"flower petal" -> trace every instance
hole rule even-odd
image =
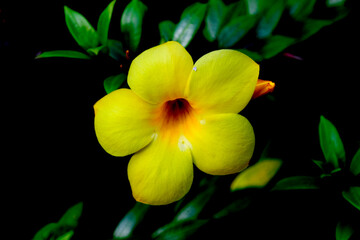
[[[138,96],[151,103],[161,103],[165,101],[183,97],[185,89],[193,64],[192,58],[186,50],[177,42],[171,41],[147,50],[134,59],[130,67],[128,77],[128,83],[130,87]]]
[[[215,113],[238,113],[247,105],[253,94],[258,79],[259,71],[259,65],[246,55],[238,51],[232,50],[218,50],[209,53],[200,58],[195,64],[185,93],[186,97],[195,109],[199,109],[204,112],[205,111]]]
[[[107,95],[101,99],[94,105],[95,113],[95,131],[99,142],[106,152],[115,156],[123,156],[131,154],[141,149],[150,143],[154,136],[154,128],[151,123],[151,113],[154,107],[141,99],[129,89],[119,89]]]
[[[247,167],[254,151],[255,139],[254,133],[251,125],[247,119],[240,115],[231,113],[227,114],[208,115],[205,119],[201,120],[198,129],[188,136],[188,138],[192,146],[192,151],[195,165],[201,170],[206,173],[216,175],[224,175],[239,172]]]
[[[181,141],[181,137],[179,140],[179,145],[170,138],[167,137],[157,136],[157,138],[147,147],[133,156],[130,161],[128,167],[128,175],[134,198],[140,202],[153,205],[161,205],[168,204],[181,199],[189,190],[191,186],[193,178],[193,166],[191,152],[188,147],[180,147]]]

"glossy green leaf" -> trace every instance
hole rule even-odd
[[[252,196],[250,195],[246,195],[232,202],[215,214],[214,215],[213,217],[216,218],[220,218],[225,217],[231,214],[236,213],[248,207],[252,202],[254,200]]]
[[[178,42],[185,47],[189,46],[188,45],[194,37],[200,27],[203,20],[204,19],[207,7],[207,4],[198,3],[194,3],[185,9],[181,16],[180,21],[176,26],[174,31],[173,40]]]
[[[257,35],[260,39],[269,37],[277,25],[280,19],[285,8],[285,1],[283,0],[276,0],[273,5],[269,7],[269,9],[265,12],[261,18],[256,30],[257,31]]]
[[[111,93],[113,91],[118,89],[126,79],[126,75],[122,73],[123,74],[120,74],[112,76],[109,77],[104,80],[104,88],[107,94]]]
[[[321,148],[326,161],[329,164],[335,169],[341,167],[345,164],[345,152],[343,144],[338,132],[335,126],[328,120],[322,115],[320,119],[319,130],[319,136]]]
[[[119,61],[123,58],[125,58],[126,54],[123,48],[123,46],[121,42],[117,40],[109,39],[108,40],[107,45],[109,53],[109,56],[118,61]]]
[[[341,221],[339,221],[336,227],[336,240],[349,240],[352,235],[354,232],[354,231],[353,227],[349,224],[347,224]]]
[[[173,222],[162,227],[157,230],[152,234],[152,239],[156,238],[158,240],[186,240],[201,227],[207,223],[209,221],[206,219],[195,219],[193,220],[188,220],[176,222]]]
[[[320,185],[319,184],[319,179],[314,177],[308,176],[294,176],[286,178],[285,178],[276,183],[272,190],[302,190],[315,189],[319,189]]]
[[[65,50],[57,50],[53,51],[50,51],[44,52],[37,56],[36,59],[44,58],[57,57],[73,58],[80,59],[91,59],[91,57],[83,53],[77,51]]]
[[[225,5],[222,1],[223,0],[210,0],[208,4],[208,9],[207,14],[205,20],[205,27],[203,31],[203,33],[205,37],[208,41],[212,42],[216,39],[222,25],[222,24],[227,12],[227,9]]]
[[[237,17],[231,20],[228,24],[223,27],[219,34],[218,38],[219,48],[227,48],[231,47],[235,44],[242,38],[246,35],[251,28],[254,27],[257,21],[257,16],[251,15],[246,15],[238,17]]]
[[[322,28],[331,24],[335,21],[334,20],[330,20],[312,19],[307,19],[304,23],[302,37],[301,35],[301,40],[304,40],[308,38],[316,33],[322,29]]]
[[[352,186],[347,190],[342,192],[343,197],[351,204],[356,208],[359,210],[360,210],[360,187],[356,186]]]
[[[139,45],[141,39],[143,19],[146,11],[147,11],[147,7],[141,1],[137,0],[132,0],[126,7],[122,15],[121,20],[121,32],[125,34],[125,38],[129,46],[131,51],[136,51]]]
[[[83,203],[81,202],[77,204],[68,209],[65,213],[61,218],[58,223],[59,225],[74,228],[78,225],[78,221],[82,213],[83,207]]]
[[[108,33],[111,19],[115,3],[116,3],[116,0],[113,0],[106,8],[101,14],[99,18],[97,26],[97,30],[99,37],[100,42],[104,45],[106,45],[108,40]]]
[[[264,46],[261,51],[262,56],[266,59],[268,59],[275,56],[296,42],[296,39],[294,38],[289,37],[281,35],[274,35],[269,38]]]
[[[98,34],[92,26],[84,16],[78,12],[75,11],[66,6],[64,6],[65,18],[66,24],[71,34],[77,43],[82,47],[87,50],[89,48],[94,48],[94,47],[98,46],[99,42]]]
[[[113,234],[115,240],[116,239],[126,239],[131,237],[136,227],[143,219],[150,206],[148,205],[137,202],[133,208],[129,211],[119,223],[115,230]]]
[[[305,20],[312,12],[314,8],[316,1],[317,0],[288,0],[289,10],[290,15],[296,20],[299,21]]]
[[[166,20],[161,22],[160,21],[159,26],[160,36],[163,42],[171,41],[173,39],[174,31],[176,26],[172,21]]]
[[[87,49],[87,51],[90,55],[94,55],[97,56],[100,52],[105,51],[106,51],[107,47],[106,49],[106,46],[102,45],[94,48],[91,48]]]
[[[360,147],[356,153],[353,158],[350,166],[350,170],[355,176],[360,175]]]

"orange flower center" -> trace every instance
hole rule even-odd
[[[173,133],[180,133],[189,128],[193,123],[188,122],[195,120],[194,110],[190,104],[186,99],[182,98],[178,98],[178,99],[166,101],[156,110],[155,119],[156,124],[162,132],[165,131],[169,131]]]

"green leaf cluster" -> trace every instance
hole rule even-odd
[[[181,16],[178,24],[166,20],[160,23],[159,27],[161,42],[172,40],[178,41],[186,48],[198,32],[203,20],[204,24],[203,35],[208,42],[217,42],[218,48],[238,48],[240,42],[245,36],[249,35],[256,39],[260,42],[255,47],[249,48],[240,48],[239,50],[251,56],[254,60],[259,61],[273,57],[288,47],[298,42],[306,39],[317,32],[322,28],[344,17],[347,13],[344,7],[344,1],[327,1],[325,7],[332,8],[336,8],[338,15],[332,19],[320,19],[310,18],[317,0],[241,0],[227,5],[221,0],[209,0],[207,4],[199,3],[195,3],[185,9]],[[285,34],[274,33],[282,19],[301,26],[299,29],[300,33],[293,36],[284,35],[289,31],[283,31]],[[283,15],[290,16],[290,19],[285,19]],[[288,29],[292,33],[292,29]]]
[[[68,209],[58,222],[54,223],[50,223],[46,225],[37,232],[33,238],[33,240],[70,240],[74,233],[74,229],[77,227],[79,219],[82,213],[83,205],[82,201]]]

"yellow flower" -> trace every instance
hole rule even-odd
[[[124,156],[135,153],[130,160],[128,167],[128,176],[134,197],[137,201],[154,205],[169,204],[182,198],[190,189],[193,179],[193,163],[201,170],[206,173],[216,175],[224,175],[239,172],[247,167],[254,150],[255,139],[252,127],[246,118],[238,114],[247,104],[253,95],[259,72],[259,66],[247,56],[235,50],[220,50],[211,52],[203,56],[194,65],[192,59],[188,52],[178,42],[168,42],[147,50],[133,60],[128,73],[128,84],[131,89],[119,89],[105,96],[94,105],[95,113],[95,129],[98,140],[102,147],[110,154],[116,156]]]

